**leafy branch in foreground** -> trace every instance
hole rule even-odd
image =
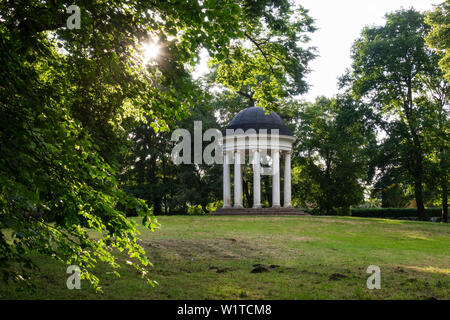
[[[229,53],[230,44],[235,40],[244,38],[243,30],[255,37],[260,29],[258,24],[262,15],[275,29],[279,19],[271,19],[271,10],[285,15],[290,5],[288,0],[195,1],[78,1],[82,28],[70,30],[65,27],[68,16],[66,9],[73,1],[1,1],[0,2],[0,125],[0,271],[6,280],[13,278],[27,280],[33,265],[29,255],[36,252],[51,256],[66,263],[79,264],[83,277],[99,288],[99,280],[93,270],[98,262],[105,262],[115,269],[120,265],[114,254],[115,248],[128,254],[130,263],[146,277],[149,262],[139,241],[136,223],[126,219],[125,211],[131,208],[143,217],[144,225],[152,230],[158,226],[151,209],[144,201],[126,195],[116,180],[119,159],[127,152],[132,125],[150,119],[148,126],[156,131],[165,129],[189,114],[198,91],[192,84],[188,68],[197,62],[199,50],[206,47],[211,56],[221,60]],[[247,79],[259,94],[254,98],[264,101],[278,82],[257,81],[261,74],[255,71]],[[142,47],[152,39],[158,39],[162,51],[152,64],[144,64],[142,57]],[[301,61],[291,70],[303,70],[309,57]],[[272,42],[271,54],[278,54],[283,47]],[[288,30],[278,30],[290,34],[288,44],[295,45],[295,35]],[[99,236],[90,237],[87,229],[95,230]],[[262,70],[273,68],[261,60]]]

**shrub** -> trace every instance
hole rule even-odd
[[[411,217],[414,218],[418,217],[417,209],[413,208],[355,208],[351,210],[351,215],[357,217],[382,218],[407,218]],[[426,214],[428,218],[435,217],[440,217],[442,208],[426,208]]]
[[[204,215],[205,213],[200,205],[196,205],[192,206],[188,206],[188,209],[187,214],[190,215]]]

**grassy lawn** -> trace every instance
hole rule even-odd
[[[343,217],[274,217],[176,216],[172,217],[158,217],[162,227],[154,233],[142,229],[143,243],[154,265],[151,272],[159,285],[154,288],[143,282],[132,268],[122,267],[120,279],[113,275],[109,269],[102,266],[98,267],[103,293],[97,293],[84,281],[81,290],[67,290],[66,285],[66,267],[42,256],[35,256],[41,268],[37,282],[38,289],[35,293],[17,292],[14,287],[0,283],[0,299],[42,299],[433,299],[450,299],[450,226],[436,223]],[[366,286],[367,275],[366,270],[369,265],[378,265],[381,269],[381,290],[369,290]],[[262,264],[264,272],[252,273],[256,264]]]

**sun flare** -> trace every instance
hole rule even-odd
[[[149,42],[143,46],[144,52],[144,62],[147,63],[151,60],[155,60],[158,56],[159,55],[160,47],[157,42]]]

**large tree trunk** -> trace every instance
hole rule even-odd
[[[407,120],[407,124],[413,141],[414,151],[414,164],[412,170],[412,174],[414,181],[414,186],[415,198],[418,212],[419,220],[424,221],[426,220],[426,215],[424,206],[423,195],[423,183],[422,177],[423,173],[422,152],[422,147],[417,128],[412,120],[413,106],[412,83],[412,76],[407,79],[408,96],[406,101],[404,101],[404,112]]]
[[[153,201],[154,211],[153,213],[156,215],[160,215],[162,214],[162,210],[161,199],[160,197],[154,197]]]
[[[426,220],[426,214],[424,205],[423,194],[423,182],[422,176],[423,172],[422,157],[420,150],[421,150],[420,145],[417,141],[418,141],[418,137],[414,135],[414,141],[417,149],[416,151],[416,155],[414,175],[414,187],[415,197],[418,214],[419,220],[424,221]]]
[[[167,185],[166,178],[166,168],[165,157],[163,157],[162,166],[163,170],[163,185],[165,186]],[[165,191],[164,194],[163,198],[164,208],[164,214],[166,215],[168,214],[167,197],[167,191]]]
[[[426,216],[423,197],[423,186],[422,179],[423,169],[422,160],[422,156],[420,152],[420,144],[416,142],[419,139],[414,135],[414,141],[417,148],[416,153],[415,165],[414,176],[414,187],[415,197],[418,214],[419,220],[424,221],[426,220]]]
[[[330,176],[331,161],[329,149],[326,152],[326,166],[325,175],[327,183],[327,185],[331,185],[332,183]],[[332,203],[333,196],[328,190],[327,193],[328,196],[327,196],[325,201],[326,205],[326,215],[329,216],[331,211],[333,207],[331,203]],[[326,185],[325,188],[327,187]]]
[[[248,204],[249,208],[252,208],[253,206],[253,200],[250,194],[249,186],[249,182],[245,180],[243,180],[243,184],[244,194]]]
[[[426,216],[423,198],[423,188],[422,184],[420,180],[416,180],[415,183],[415,198],[418,212],[419,220],[424,221],[426,220]]]
[[[419,220],[424,221],[426,220],[426,214],[424,205],[423,194],[423,181],[422,177],[423,171],[422,158],[420,144],[417,143],[418,138],[414,137],[415,144],[417,148],[416,152],[415,167],[413,176],[414,182],[414,187],[415,197],[417,208]]]
[[[164,201],[163,199],[164,203],[164,214],[167,215],[168,213],[167,200],[167,196],[165,193],[164,197]]]
[[[441,174],[442,204],[442,208],[441,221],[445,223],[449,222],[448,221],[448,174],[447,176],[448,169],[447,171],[448,165],[448,160],[446,156],[447,152],[445,146],[440,147],[440,166]]]

